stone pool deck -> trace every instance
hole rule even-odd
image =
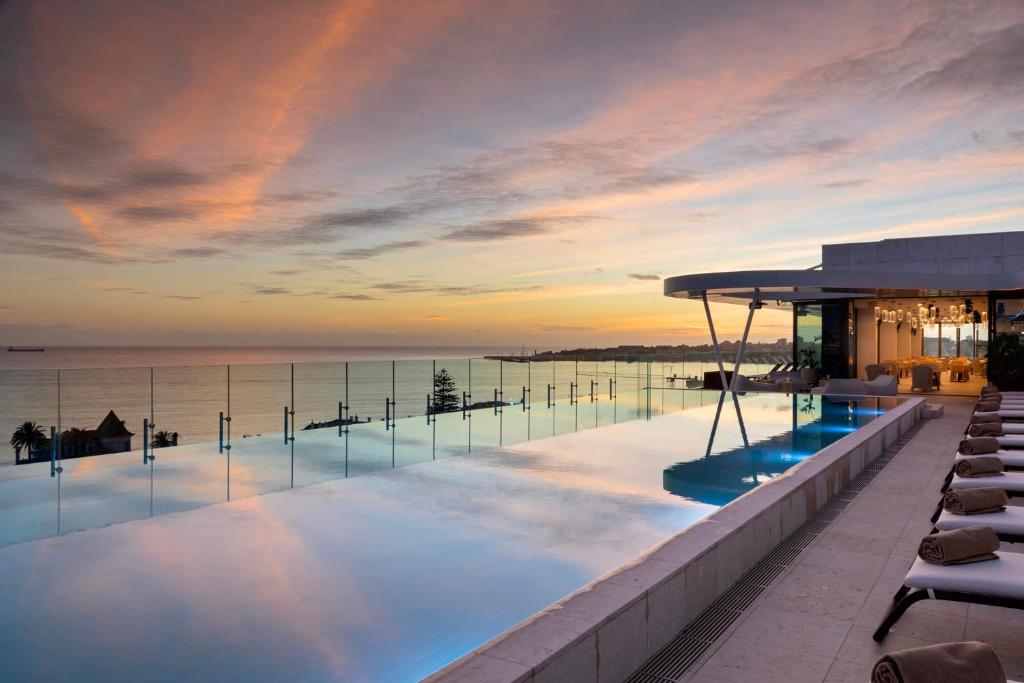
[[[678,681],[709,683],[749,681],[844,681],[869,681],[872,664],[886,651],[936,643],[970,639],[988,642],[995,648],[1010,679],[1024,679],[1024,613],[1004,608],[926,601],[912,606],[880,646],[871,637],[915,556],[918,541],[933,528],[929,520],[974,400],[931,396],[928,401],[945,405],[945,417],[928,422],[856,499],[801,555],[797,564],[777,579]],[[1024,552],[1024,548],[1003,544],[1003,552]]]

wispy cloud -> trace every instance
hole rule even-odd
[[[447,241],[476,242],[499,241],[550,234],[561,226],[578,223],[588,220],[594,220],[594,216],[571,216],[532,217],[485,221],[456,228],[443,235],[440,239]]]
[[[338,293],[328,295],[327,298],[339,300],[358,301],[367,301],[376,300],[379,298],[367,294],[353,293]]]
[[[340,251],[333,254],[333,258],[339,260],[364,260],[408,250],[419,248],[429,244],[429,240],[399,240],[385,243],[371,247],[355,248]]]
[[[629,273],[627,276],[632,279],[644,281],[660,281],[661,279],[660,275],[655,274],[633,273]]]

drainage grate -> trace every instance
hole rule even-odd
[[[710,642],[694,640],[681,633],[666,646],[639,671],[629,679],[627,683],[673,683],[687,672],[685,671],[711,646]]]
[[[676,683],[718,638],[728,629],[771,583],[775,578],[794,565],[803,550],[831,525],[856,497],[915,435],[922,425],[921,420],[890,446],[809,520],[778,545],[685,628],[642,667],[628,679],[625,683]]]

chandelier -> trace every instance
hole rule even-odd
[[[946,311],[933,304],[915,307],[885,308],[878,306],[874,308],[874,316],[877,324],[887,323],[899,326],[905,322],[909,322],[912,332],[925,325],[962,325],[975,322],[973,307],[963,304],[951,304]],[[987,324],[988,320],[987,311],[982,311],[980,315],[981,323]]]

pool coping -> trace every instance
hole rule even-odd
[[[465,683],[477,681],[517,683],[574,682],[622,683],[775,546],[804,523],[922,417],[925,399],[912,397],[780,475],[737,498],[699,522],[683,530],[615,570],[599,578],[477,648],[425,679],[429,683]]]

